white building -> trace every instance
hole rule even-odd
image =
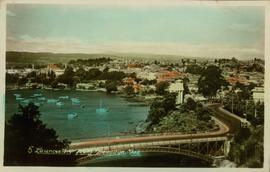
[[[253,94],[253,99],[255,103],[260,102],[258,101],[263,102],[264,102],[264,88],[262,87],[256,87],[252,90]]]
[[[149,80],[153,80],[156,79],[156,73],[152,72],[143,71],[138,73],[137,72],[137,77],[140,78]]]
[[[183,102],[183,95],[184,89],[183,84],[181,80],[178,80],[174,83],[172,83],[169,85],[169,89],[168,87],[169,92],[173,93],[177,93],[176,102],[176,104],[182,104]]]
[[[77,85],[76,83],[76,88],[81,89],[90,89],[95,87],[95,85],[91,83],[78,83]]]

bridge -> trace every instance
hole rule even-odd
[[[86,155],[78,159],[78,163],[82,165],[86,162],[101,156],[108,154],[115,154],[118,152],[131,152],[135,151],[146,152],[161,152],[179,154],[201,159],[210,163],[217,157],[225,157],[228,155],[230,148],[230,137],[232,132],[235,132],[244,120],[238,117],[232,116],[234,115],[225,110],[218,104],[213,104],[206,106],[215,114],[212,118],[219,127],[215,130],[206,132],[194,133],[190,134],[184,133],[171,133],[149,134],[130,135],[128,136],[111,137],[96,139],[87,140],[78,142],[73,142],[70,147],[70,150],[77,150],[80,155]]]

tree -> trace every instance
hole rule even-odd
[[[168,112],[175,109],[176,105],[176,94],[174,93],[169,93],[165,95],[163,100],[162,103],[162,107],[166,110],[164,111]]]
[[[211,65],[212,66],[208,66],[202,73],[198,81],[198,89],[199,93],[201,93],[206,97],[214,97],[219,89],[222,87],[220,86],[225,86],[226,84],[226,82],[223,76],[222,75],[222,71],[219,67]]]
[[[186,94],[190,94],[190,91],[188,86],[189,80],[189,79],[190,78],[186,77],[184,78],[183,79],[183,84],[184,90],[183,94],[186,95]]]
[[[80,67],[75,73],[75,75],[79,77],[81,81],[85,79],[86,75],[86,70],[85,72],[84,68]]]
[[[189,99],[188,97],[186,103],[185,103],[182,105],[184,108],[186,110],[190,111],[191,110],[195,111],[197,106],[197,102],[193,101],[195,100],[193,99],[189,97]]]
[[[41,114],[40,113],[37,105],[36,107],[33,103],[29,103],[26,107],[19,105],[20,112],[13,115],[5,124],[5,133],[4,164],[7,165],[41,165],[53,163],[57,164],[57,163],[61,164],[61,162],[44,162],[40,155],[32,154],[29,151],[30,147],[34,149],[34,148],[38,148],[56,150],[61,150],[67,148],[70,143],[67,139],[62,140],[58,140],[58,137],[55,130],[46,128],[46,124],[44,124],[40,119]],[[50,161],[50,157],[46,160]]]
[[[19,75],[17,74],[12,74],[6,73],[6,84],[13,84],[17,83],[19,79]]]
[[[160,119],[167,115],[169,112],[175,109],[176,103],[175,99],[176,95],[172,93],[173,94],[169,94],[165,95],[163,99],[161,100],[157,99],[156,98],[152,104],[151,104],[149,113],[147,119],[147,121],[151,122],[152,125],[155,124],[159,123]]]
[[[166,116],[166,112],[164,108],[151,108],[148,115],[147,121],[151,122],[152,125],[155,124],[159,123],[160,119],[165,116]]]
[[[203,71],[203,67],[200,66],[195,64],[196,65],[191,65],[187,66],[187,67],[185,71],[185,72],[198,75],[202,73]]]
[[[58,80],[59,82],[69,85],[70,87],[74,87],[74,79],[73,77],[75,76],[75,72],[74,72],[72,67],[67,67],[64,72],[64,74],[60,75],[59,74]]]
[[[128,95],[134,94],[134,91],[133,86],[129,85],[128,85],[124,88],[124,92]]]
[[[102,70],[101,72],[100,70],[96,68],[93,68],[88,71],[86,73],[85,79],[88,80],[94,80],[99,79],[102,74]]]
[[[167,81],[162,81],[156,84],[156,93],[159,95],[163,95],[167,92],[166,89],[168,88],[169,84]]]
[[[107,80],[105,83],[105,87],[107,92],[110,93],[113,91],[117,91],[117,83],[118,82],[114,81]]]

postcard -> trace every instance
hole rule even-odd
[[[267,124],[268,120],[266,103],[270,99],[267,93],[269,86],[269,34],[269,4],[265,1],[256,2],[212,1],[147,1],[104,1],[3,1],[1,12],[3,21],[3,58],[2,62],[3,86],[2,135],[2,170],[26,170],[30,167],[34,170],[41,168],[73,169],[80,169],[119,170],[138,170],[169,170],[178,171],[182,169],[195,170],[248,170],[265,171],[269,170],[269,146]]]

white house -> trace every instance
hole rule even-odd
[[[176,83],[171,83],[169,86],[168,91],[172,93],[177,93],[176,102],[176,104],[182,104],[183,102],[183,95],[184,89],[183,84],[181,80],[177,80],[177,81],[174,82]]]
[[[258,101],[263,102],[264,102],[264,88],[262,87],[256,87],[252,90],[253,94],[253,99],[255,103],[260,102]]]

